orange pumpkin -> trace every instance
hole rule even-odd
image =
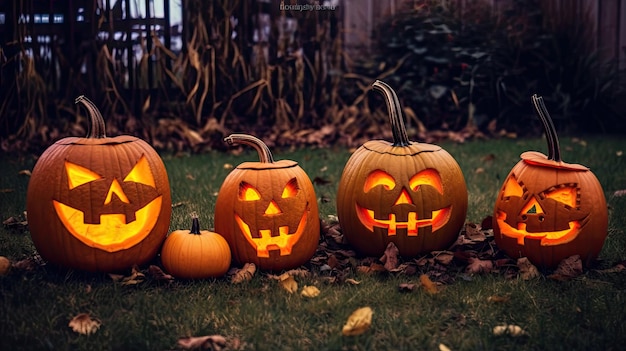
[[[541,97],[534,95],[532,100],[537,113],[543,123],[548,143],[548,156],[532,150],[521,154],[521,160],[513,168],[505,180],[495,204],[493,225],[496,243],[504,252],[513,257],[527,257],[535,265],[548,268],[556,267],[561,260],[573,255],[580,255],[583,262],[587,265],[598,256],[607,234],[608,220],[608,212],[603,190],[595,175],[584,165],[564,163],[561,159],[559,144],[554,126]]]
[[[229,246],[225,239],[220,234],[204,230],[201,231],[197,214],[193,213],[191,230],[177,230],[168,235],[163,245],[161,253],[161,260],[164,267],[169,273],[178,278],[189,279],[199,279],[217,277],[223,276],[229,269],[231,262],[231,254]]]
[[[71,268],[92,271],[116,271],[146,262],[155,257],[169,229],[171,206],[169,182],[165,167],[156,151],[142,140],[131,136],[106,137],[104,121],[101,114],[92,102],[82,96],[75,100],[85,106],[88,112],[90,130],[86,138],[70,137],[59,140],[47,149],[38,160],[32,172],[27,193],[27,209],[30,231],[33,242],[42,257],[50,262]]]
[[[313,255],[319,242],[320,230],[319,216],[316,195],[309,177],[295,161],[287,160],[274,161],[269,148],[258,138],[243,134],[233,134],[224,139],[230,144],[245,144],[254,147],[258,153],[261,162],[246,162],[239,165],[227,176],[222,185],[216,201],[215,218],[215,231],[223,235],[230,245],[234,260],[239,264],[254,263],[261,269],[274,271],[298,267],[308,261]]]
[[[444,249],[455,241],[465,220],[468,202],[466,185],[461,169],[452,156],[439,146],[435,145],[410,141],[406,133],[400,105],[395,92],[385,82],[377,81],[372,86],[384,95],[389,110],[394,142],[379,140],[368,141],[353,153],[344,168],[339,184],[337,196],[337,213],[344,235],[350,244],[362,254],[373,256],[380,256],[390,242],[394,242],[402,256],[409,257],[433,250]]]

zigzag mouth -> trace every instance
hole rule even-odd
[[[389,214],[387,219],[376,219],[374,216],[374,211],[360,206],[356,203],[356,211],[360,222],[373,232],[375,227],[387,229],[388,236],[395,236],[398,228],[407,228],[407,236],[418,236],[418,228],[432,226],[432,232],[435,232],[446,224],[450,218],[452,205],[438,210],[436,210],[431,212],[431,217],[424,219],[417,219],[417,212],[409,212],[408,215],[407,221],[396,221],[396,214]]]
[[[582,226],[580,221],[572,221],[568,222],[568,229],[558,231],[538,232],[528,232],[527,229],[526,223],[517,223],[518,228],[514,228],[506,222],[507,214],[502,211],[497,211],[497,223],[501,234],[516,239],[518,244],[523,246],[525,238],[529,238],[535,240],[541,240],[541,245],[544,246],[558,245],[568,243],[578,236],[580,229]]]
[[[273,233],[271,229],[262,229],[258,230],[258,237],[253,237],[250,227],[239,215],[235,213],[235,219],[240,229],[245,235],[245,237],[250,244],[256,249],[258,257],[270,257],[269,251],[274,250],[280,250],[280,256],[290,255],[294,245],[300,238],[306,227],[308,215],[308,211],[305,211],[302,216],[294,232],[290,232],[290,226],[278,226],[278,235],[271,236]]]

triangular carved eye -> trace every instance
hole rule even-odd
[[[395,181],[393,177],[389,174],[381,170],[375,170],[368,175],[365,182],[363,191],[368,192],[372,189],[377,186],[383,186],[387,190],[392,190],[395,186]]]
[[[239,189],[239,199],[245,201],[253,201],[260,200],[261,196],[259,192],[250,184],[242,181],[240,184]]]
[[[65,160],[65,168],[67,173],[68,181],[68,186],[70,190],[71,190],[81,185],[103,178],[102,176],[86,168],[70,162]]]
[[[572,208],[577,207],[578,195],[577,187],[574,185],[561,185],[557,187],[557,188],[544,193],[544,197],[555,200],[568,206]]]
[[[508,198],[513,196],[516,197],[522,197],[524,193],[524,190],[521,185],[517,182],[516,178],[512,175],[506,180],[506,182],[503,189],[503,195],[502,193],[503,198]]]
[[[419,172],[413,176],[410,180],[410,186],[413,191],[417,191],[422,185],[429,185],[435,188],[441,194],[443,194],[443,186],[440,175],[436,170],[432,169],[426,169]]]
[[[132,169],[124,179],[125,182],[129,181],[143,184],[148,185],[152,187],[156,187],[154,178],[151,171],[149,164],[145,156],[142,156]]]
[[[288,198],[296,196],[299,189],[298,187],[298,183],[296,178],[292,178],[285,186],[281,195],[282,198]]]

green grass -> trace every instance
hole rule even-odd
[[[626,343],[626,273],[600,273],[592,269],[572,281],[558,282],[543,277],[532,281],[508,280],[497,274],[478,275],[446,285],[439,294],[430,295],[419,289],[409,293],[398,291],[398,284],[408,282],[417,283],[417,276],[351,274],[361,285],[325,284],[320,277],[296,278],[300,286],[314,284],[322,291],[318,298],[308,299],[286,293],[274,281],[259,273],[248,283],[234,285],[225,279],[175,282],[169,285],[150,280],[133,287],[112,282],[107,275],[64,270],[47,265],[30,272],[15,270],[0,279],[0,350],[174,350],[179,337],[218,334],[241,341],[245,348],[260,350],[437,350],[440,342],[453,350],[618,350]],[[212,227],[215,199],[221,183],[230,170],[224,164],[236,165],[257,158],[252,151],[238,156],[221,153],[175,156],[163,155],[169,175],[174,206],[171,228],[188,228],[188,213],[198,211],[203,227]],[[588,165],[603,185],[610,208],[609,233],[600,257],[599,268],[605,268],[626,259],[626,198],[611,195],[617,190],[626,189],[626,155],[618,156],[618,151],[626,151],[626,139],[589,137],[585,146],[564,137],[562,142],[564,160]],[[519,160],[519,153],[528,150],[545,150],[544,139],[475,141],[460,145],[449,143],[442,144],[458,161],[464,171],[469,193],[468,221],[479,222],[492,212],[496,194],[511,167]],[[274,151],[275,159],[296,159],[312,178],[319,177],[330,181],[325,185],[316,185],[322,219],[335,214],[335,193],[342,169],[350,154],[346,149]],[[28,176],[19,174],[20,170],[33,168],[34,157],[19,158],[2,155],[0,159],[0,216],[4,219],[24,212]],[[28,233],[2,226],[0,230],[0,254],[14,261],[31,256],[35,250]],[[343,338],[341,328],[352,311],[364,305],[374,309],[372,327],[364,335]],[[83,311],[102,321],[101,329],[89,336],[77,335],[68,326],[69,319]],[[492,327],[504,323],[522,326],[530,336],[517,338],[492,335]],[[507,303],[488,302],[488,296],[509,296]]]

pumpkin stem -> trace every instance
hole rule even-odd
[[[75,99],[75,104],[81,103],[87,110],[89,119],[88,124],[88,131],[87,138],[106,138],[106,132],[105,123],[103,118],[99,110],[92,101],[91,101],[83,95],[80,96]]]
[[[377,79],[372,85],[373,88],[379,91],[384,95],[390,118],[393,136],[393,146],[407,146],[411,144],[411,142],[408,137],[405,126],[401,107],[397,96],[394,90],[386,83]]]
[[[190,232],[190,234],[194,234],[199,235],[201,234],[200,231],[199,221],[197,213],[195,211],[191,213],[192,221],[192,226]]]
[[[273,157],[270,150],[265,143],[261,140],[251,135],[245,134],[232,134],[227,137],[223,139],[230,145],[239,144],[243,144],[251,146],[255,148],[258,153],[259,157],[261,163],[273,163],[274,161]]]
[[[554,161],[561,162],[561,155],[559,143],[558,138],[555,127],[545,105],[542,97],[535,94],[532,97],[532,102],[535,108],[537,114],[540,118],[543,124],[548,144],[548,159]]]

